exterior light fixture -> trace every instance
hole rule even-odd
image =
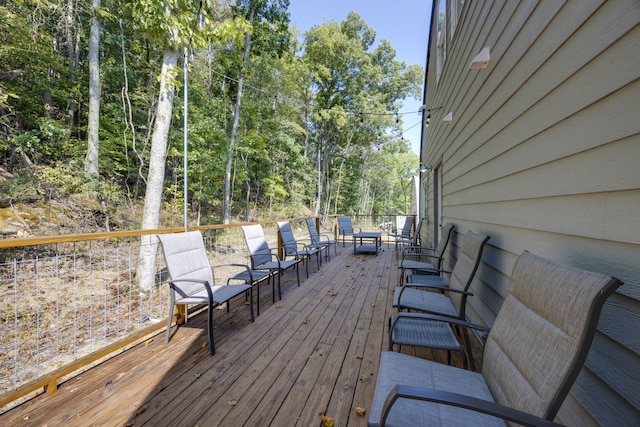
[[[423,173],[431,171],[433,168],[433,166],[431,165],[425,165],[421,164],[420,167],[420,172]]]
[[[483,48],[480,52],[472,61],[470,65],[470,69],[482,69],[486,68],[490,60],[490,49],[488,46]]]

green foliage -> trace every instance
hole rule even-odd
[[[37,120],[38,124],[38,128],[10,137],[10,146],[18,153],[24,154],[37,163],[46,163],[77,155],[75,142],[68,136],[69,131],[66,126],[57,121],[42,117]]]
[[[395,59],[395,52],[387,40],[376,41],[376,34],[357,13],[350,13],[342,23],[330,22],[313,27],[300,43],[289,31],[288,0],[240,0],[230,9],[224,9],[221,2],[207,2],[140,0],[122,4],[105,0],[97,12],[101,19],[100,64],[101,89],[99,158],[101,177],[85,177],[82,167],[86,150],[88,82],[87,44],[91,9],[78,8],[71,21],[73,41],[77,41],[78,62],[75,71],[70,64],[64,10],[53,3],[7,2],[0,14],[0,166],[16,176],[1,186],[6,198],[26,200],[88,192],[112,204],[143,200],[158,94],[158,79],[165,43],[179,51],[189,47],[188,170],[183,169],[183,91],[176,91],[166,156],[164,208],[172,222],[182,215],[184,175],[188,173],[190,212],[202,214],[202,223],[220,217],[225,169],[238,79],[241,74],[245,32],[251,32],[250,66],[243,73],[245,81],[232,169],[232,216],[243,218],[247,200],[261,211],[285,215],[315,209],[319,190],[321,213],[381,213],[405,211],[409,179],[418,167],[418,159],[398,137],[402,131],[394,116],[405,96],[419,96],[423,72],[419,66],[409,66]],[[181,63],[171,71],[171,84],[184,89]],[[251,8],[255,6],[253,25],[248,23]]]
[[[51,166],[43,167],[40,172],[40,179],[42,183],[57,191],[58,195],[82,194],[86,193],[95,194],[98,199],[113,204],[117,204],[122,203],[124,199],[121,188],[115,183],[104,178],[86,175],[82,170],[82,164],[77,162],[72,162],[71,164],[61,163]]]
[[[3,200],[10,200],[16,203],[27,203],[39,200],[42,196],[39,191],[40,182],[40,178],[29,169],[23,169],[14,173],[13,179],[0,182],[0,192],[3,196]]]

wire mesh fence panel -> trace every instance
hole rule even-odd
[[[0,386],[0,393],[10,391],[120,340],[145,327],[152,321],[158,321],[166,317],[167,295],[160,285],[147,292],[142,292],[134,279],[140,238],[128,238],[59,243],[52,245],[28,246],[3,250],[0,255]]]

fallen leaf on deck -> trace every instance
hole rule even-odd
[[[308,324],[310,320],[308,318],[304,318],[303,323],[304,324]]]
[[[366,409],[362,407],[356,407],[355,410],[356,414],[360,416],[364,416],[366,413]]]
[[[278,309],[282,308],[283,307],[282,304],[278,303],[275,307]]]
[[[322,422],[324,427],[332,427],[334,424],[334,419],[330,417],[324,416],[322,416]]]
[[[371,302],[373,303],[370,303],[371,307],[375,307],[375,303]]]
[[[151,343],[151,341],[152,343],[154,339],[152,338],[150,339],[149,339],[145,341],[144,340],[144,345],[147,345]]]
[[[195,373],[194,376],[196,378],[198,378],[202,375],[199,373]]]
[[[208,344],[208,342],[206,341],[201,344],[201,348],[206,348]]]
[[[332,297],[337,295],[337,293],[332,290],[329,290],[328,293],[328,295],[332,296]]]
[[[363,359],[363,355],[362,354],[358,354],[356,357],[356,358],[361,360]]]
[[[235,406],[237,404],[237,400],[233,399],[228,401],[229,406]]]
[[[136,416],[138,416],[145,412],[147,408],[146,406],[143,406],[136,411]]]
[[[246,305],[250,305],[250,301],[245,301],[244,304]]]

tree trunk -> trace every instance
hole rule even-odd
[[[175,88],[168,78],[171,69],[177,66],[178,56],[178,51],[167,45],[164,51],[162,69],[160,79],[160,90],[155,123],[152,139],[142,224],[142,230],[159,228],[165,168],[167,144],[171,121],[173,103]],[[141,238],[141,243],[137,276],[141,289],[150,290],[154,282],[154,270],[157,251],[157,235],[146,235]]]
[[[92,0],[92,13],[88,55],[89,63],[89,104],[88,127],[88,146],[84,166],[86,174],[95,175],[99,174],[99,135],[100,91],[99,62],[100,32],[100,21],[98,11],[101,5],[101,0]]]
[[[242,70],[239,77],[236,100],[228,150],[224,182],[223,209],[223,224],[229,224],[230,220],[231,183],[231,174],[235,141],[239,119],[243,87],[245,66],[249,58],[251,43],[251,36],[248,31],[245,35],[245,46],[242,63]],[[248,22],[252,23],[257,3],[253,3],[249,12]]]
[[[73,39],[73,27],[75,20],[75,2],[72,0],[68,0],[67,3],[66,12],[64,17],[65,21],[65,26],[68,62],[70,73],[70,81],[75,82],[77,75],[77,69],[79,57],[79,48],[78,46],[80,33],[77,34],[76,46],[74,46]],[[76,111],[76,99],[70,98],[68,105],[68,125],[73,128]]]

